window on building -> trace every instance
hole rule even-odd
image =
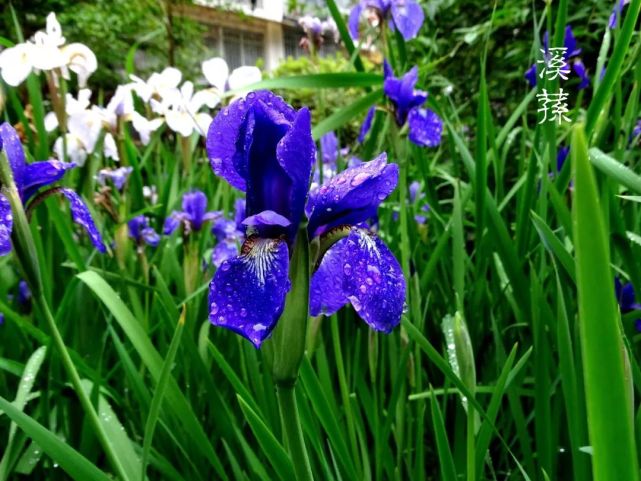
[[[285,55],[286,57],[290,57],[297,58],[305,53],[303,49],[299,45],[303,34],[302,30],[292,28],[284,29],[283,36]]]
[[[303,29],[291,28],[286,28],[284,31],[283,36],[285,56],[296,58],[306,54],[306,51],[300,47],[300,41],[304,34]],[[333,38],[329,36],[324,36],[324,40],[317,54],[323,57],[333,55],[338,51],[338,45],[335,43]]]
[[[204,36],[204,42],[208,50],[208,54],[212,56],[217,55],[223,57],[231,70],[243,65],[255,66],[259,59],[264,58],[265,54],[264,35],[260,33],[237,30],[225,27],[210,26]]]

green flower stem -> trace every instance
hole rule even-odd
[[[2,187],[2,191],[10,203],[14,220],[13,245],[17,259],[24,272],[35,301],[44,316],[56,347],[61,357],[63,365],[69,376],[82,406],[85,411],[104,450],[118,478],[124,481],[129,479],[104,430],[97,413],[82,385],[81,380],[63,340],[44,295],[39,263],[29,225],[25,212],[14,182],[12,172],[5,154],[3,152],[0,156],[0,183]]]
[[[313,477],[309,460],[303,436],[295,395],[295,385],[278,384],[277,387],[278,400],[282,423],[284,430],[285,441],[290,454],[296,476],[296,481],[313,481]]]
[[[341,348],[338,319],[336,315],[331,316],[331,324],[332,340],[334,347],[335,358],[339,380],[339,384],[342,400],[344,405],[345,415],[353,459],[360,463],[360,458],[357,445],[354,418],[352,413],[349,395],[349,388],[346,377],[345,370]]]

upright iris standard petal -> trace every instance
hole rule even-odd
[[[60,191],[69,201],[73,221],[85,229],[92,243],[97,250],[102,253],[106,253],[106,248],[101,235],[95,224],[87,206],[77,193],[70,189],[65,188]]]
[[[564,46],[566,49],[565,58],[566,60],[570,58],[581,54],[581,49],[578,47],[576,39],[573,33],[571,25],[567,25],[565,28],[564,37]]]
[[[391,12],[395,27],[399,30],[404,40],[408,41],[416,37],[424,21],[424,13],[422,8],[415,0],[394,0],[391,4]]]
[[[350,34],[353,39],[358,39],[359,35],[359,27],[361,14],[363,10],[363,5],[361,1],[360,1],[351,9],[348,21],[348,26]]]
[[[222,216],[222,212],[218,211],[207,212],[207,197],[203,192],[195,190],[191,192],[184,194],[182,200],[182,211],[174,211],[166,218],[163,229],[164,235],[171,235],[179,226],[183,225],[185,234],[196,232],[201,230],[205,222],[214,221],[218,219]]]
[[[13,217],[9,201],[0,193],[0,256],[7,255],[11,250],[11,235],[13,223]]]
[[[247,114],[253,105],[259,102],[263,102],[281,113],[289,122],[293,121],[296,112],[281,98],[268,91],[250,92],[245,99],[238,99],[222,110],[215,118],[210,125],[207,136],[206,147],[211,166],[215,174],[225,179],[234,187],[242,191],[246,191],[246,185],[249,159],[245,150],[244,145],[246,134],[246,126]]]
[[[190,223],[193,230],[197,231],[202,228],[207,207],[207,199],[204,193],[199,191],[192,191],[194,192],[187,193],[183,196],[182,203],[183,212],[187,215]]]
[[[615,280],[615,292],[619,306],[622,312],[625,313],[635,310],[641,310],[641,304],[637,303],[634,287],[631,283],[622,284],[618,276]]]
[[[443,127],[443,123],[440,117],[435,113],[429,109],[414,108],[409,113],[408,119],[409,129],[409,139],[416,145],[428,147],[434,147],[440,145]]]
[[[530,87],[532,88],[536,87],[537,83],[537,71],[536,64],[532,64],[532,65],[526,72],[524,76],[526,80],[527,80]]]
[[[345,263],[344,256],[344,250],[348,239],[344,238],[335,243],[324,255],[317,270],[312,276],[310,286],[310,312],[312,316],[325,315],[329,316],[336,312],[349,302],[343,290],[344,268]]]
[[[336,135],[332,130],[322,136],[320,140],[322,159],[323,163],[327,164],[334,165],[338,159],[339,149],[338,139]]]
[[[68,163],[56,160],[49,160],[47,161],[37,162],[26,165],[24,172],[21,193],[24,203],[40,189],[40,188],[58,181],[63,177],[67,170],[73,168],[77,165],[73,163]]]
[[[310,177],[316,154],[316,148],[311,133],[311,114],[307,108],[302,108],[298,112],[288,132],[278,144],[276,155],[278,162],[287,174],[291,181],[289,197],[289,206],[284,212],[273,209],[278,213],[285,216],[291,223],[291,230],[295,232],[303,214],[310,184]]]
[[[569,154],[570,147],[568,146],[562,146],[557,152],[557,163],[556,168],[557,172],[561,171],[564,165]]]
[[[367,134],[371,128],[373,119],[375,112],[375,106],[371,106],[366,115],[362,125],[359,132],[358,139],[358,143],[363,143]]]
[[[230,107],[217,115],[208,134],[208,152],[214,172],[227,180],[234,186],[247,191],[246,215],[251,216],[270,210],[288,219],[292,226],[285,231],[292,238],[301,219],[309,185],[311,170],[315,155],[315,145],[312,138],[310,112],[304,108],[297,112],[280,98],[266,91],[248,93],[246,99],[233,102]]]
[[[14,181],[19,192],[21,193],[24,180],[26,165],[25,155],[23,149],[20,139],[15,129],[9,124],[9,123],[5,122],[0,125],[0,150],[5,152],[13,174]]]
[[[217,271],[210,286],[209,305],[209,319],[214,325],[227,328],[247,338],[258,348],[271,333],[284,309],[286,295],[290,288],[288,273],[289,267],[289,257],[287,245],[284,241],[269,239],[252,238],[248,240],[243,247],[243,253],[239,256],[224,262]]]
[[[574,71],[580,79],[580,82],[577,88],[581,90],[589,86],[590,80],[585,66],[580,59],[575,59],[572,65]]]
[[[399,126],[404,124],[411,109],[421,106],[427,99],[428,93],[414,88],[418,80],[418,69],[415,65],[413,68],[400,78],[386,75],[384,82],[384,93],[392,102],[394,106],[396,122]]]
[[[361,318],[372,328],[388,333],[399,324],[404,309],[406,287],[402,269],[392,253],[380,239],[360,229],[353,229],[347,240],[344,248],[343,283],[343,288],[345,295]]]
[[[351,225],[360,223],[373,216],[381,202],[394,190],[398,181],[398,164],[387,164],[387,155],[383,153],[373,161],[364,163],[346,170],[340,173],[321,186],[316,195],[310,198],[311,212],[309,222],[309,233],[312,238],[340,225]]]

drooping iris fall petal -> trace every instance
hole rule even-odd
[[[406,287],[402,269],[392,253],[379,238],[361,229],[354,228],[347,238],[342,239],[332,246],[324,256],[318,269],[312,277],[310,295],[310,306],[312,315],[324,314],[329,315],[336,311],[349,301],[357,313],[368,325],[376,330],[388,333],[399,324],[404,308]]]
[[[70,189],[65,188],[60,191],[69,200],[72,218],[74,222],[82,227],[87,233],[92,243],[97,250],[102,253],[106,253],[106,248],[101,235],[96,226],[89,210],[87,206],[77,193]]]
[[[0,256],[7,255],[11,250],[11,236],[13,221],[13,217],[9,201],[0,193]]]
[[[289,267],[289,255],[286,242],[272,239],[251,238],[243,245],[243,254],[223,262],[217,271],[210,285],[209,306],[209,319],[214,325],[227,328],[247,338],[257,349],[271,333],[284,309],[285,297],[290,288],[288,273]]]
[[[398,181],[398,164],[387,164],[387,157],[385,153],[373,160],[348,169],[338,174],[322,185],[316,194],[310,198],[309,235],[314,237],[340,225],[353,225],[365,221],[374,215],[379,205],[395,188]]]

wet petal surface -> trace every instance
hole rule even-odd
[[[289,267],[289,255],[286,242],[278,240],[253,238],[246,241],[241,255],[223,262],[217,271],[210,285],[209,304],[209,319],[214,325],[227,328],[243,336],[258,348],[264,340],[268,338],[280,317],[284,308],[286,295],[290,288],[288,273]]]
[[[70,189],[65,188],[61,190],[62,194],[69,200],[71,213],[73,221],[82,227],[87,233],[92,243],[97,250],[102,253],[106,253],[106,248],[101,235],[96,226],[89,210],[87,206],[77,193]]]
[[[13,221],[12,211],[8,200],[0,193],[0,256],[7,255],[11,250],[11,236]]]
[[[398,181],[398,164],[387,164],[387,157],[385,152],[374,160],[349,168],[335,176],[326,183],[322,185],[314,196],[310,198],[311,212],[309,223],[309,233],[312,238],[334,227],[345,224],[352,225],[362,222],[373,216],[381,202],[394,190]]]

